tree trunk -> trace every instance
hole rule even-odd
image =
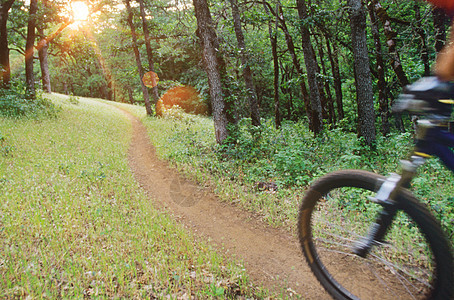
[[[316,72],[319,76],[317,81],[318,85],[318,89],[320,94],[321,109],[322,115],[322,120],[330,119],[329,118],[328,100],[324,90],[323,79],[321,79],[321,75],[323,75],[323,61],[322,61],[324,56],[320,52],[321,43],[319,39],[318,40],[318,36],[314,35],[313,40],[314,45],[315,43],[315,49],[313,45],[313,47],[312,51],[314,55],[314,59],[317,63],[316,62],[317,69],[316,67]],[[317,61],[317,51],[320,58],[320,62]],[[320,68],[320,65],[322,65],[322,68]]]
[[[42,88],[45,93],[51,93],[51,86],[49,69],[48,64],[48,49],[49,45],[44,37],[44,32],[42,27],[38,27],[38,32],[41,38],[42,38],[39,46],[38,49],[39,58],[41,71]]]
[[[421,41],[421,59],[424,65],[424,76],[430,76],[431,72],[430,68],[429,55],[429,51],[426,40],[426,34],[424,28],[422,27],[420,9],[419,4],[415,3],[414,5],[415,17],[416,32],[419,36]]]
[[[140,80],[140,83],[142,90],[144,98],[147,115],[151,116],[152,115],[152,111],[150,103],[149,96],[147,88],[144,84],[142,79],[144,74],[143,67],[142,67],[140,55],[137,43],[137,40],[135,28],[133,22],[133,15],[132,10],[130,6],[130,0],[124,0],[124,2],[126,6],[128,14],[128,18],[127,21],[131,30],[131,32],[133,43],[133,48],[134,52],[139,73]]]
[[[272,50],[273,61],[274,71],[274,79],[273,83],[274,89],[274,108],[275,122],[276,128],[280,128],[281,124],[280,104],[279,89],[279,64],[277,50],[277,16],[275,25],[276,24],[274,32],[270,31],[270,35]],[[276,14],[278,14],[278,4],[276,10]]]
[[[216,139],[217,143],[222,143],[229,135],[228,125],[234,123],[233,113],[230,101],[226,101],[224,97],[224,92],[228,92],[223,87],[226,74],[224,60],[219,50],[219,45],[218,40],[207,2],[206,0],[193,0],[197,22],[197,34],[202,45],[204,62],[209,84]]]
[[[36,21],[38,6],[37,0],[31,0],[29,10],[29,18],[28,22],[26,42],[25,55],[25,64],[26,82],[27,96],[31,99],[35,99],[36,95],[34,83],[34,70],[33,66],[34,60],[34,45],[35,37]]]
[[[149,71],[155,72],[153,56],[153,52],[151,48],[150,37],[149,31],[148,28],[148,24],[146,20],[145,8],[144,7],[143,0],[138,0],[139,3],[142,22],[143,30],[145,41],[146,48],[149,67]],[[152,96],[154,101],[155,106],[159,98],[158,90],[156,82],[153,82],[152,92]]]
[[[133,91],[131,87],[129,85],[127,88],[129,100],[130,105],[131,104],[135,104],[134,98],[133,95]]]
[[[244,37],[241,26],[240,14],[237,0],[229,0],[232,8],[232,12],[234,27],[240,53],[241,62],[243,67],[243,77],[245,82],[246,90],[248,96],[248,100],[250,108],[250,113],[253,126],[260,126],[260,118],[258,106],[257,102],[257,98],[254,85],[253,80],[252,72],[250,66]]]
[[[296,53],[294,42],[292,37],[289,31],[284,18],[281,7],[278,13],[279,20],[281,24],[281,28],[283,32],[290,55],[292,59],[293,67],[294,65],[298,77],[303,78],[303,71],[300,62]],[[312,116],[311,101],[307,89],[306,85],[305,80],[299,80],[299,83],[301,94],[302,95],[306,113],[309,123],[309,127],[312,128],[313,121]]]
[[[325,79],[319,83],[322,84],[321,90],[322,89],[324,89],[324,97],[321,97],[325,99],[324,105],[325,103],[324,109],[327,117],[329,121],[332,126],[336,123],[336,117],[335,113],[333,100],[330,88],[329,81]],[[325,64],[326,60],[324,59],[325,57],[325,53],[323,48],[323,44],[320,40],[317,44],[318,48],[318,51],[320,59],[321,71],[324,77],[324,78],[328,78],[327,69],[326,65]]]
[[[281,124],[280,106],[279,91],[279,63],[277,51],[277,33],[278,23],[279,3],[276,6],[276,11],[274,15],[276,16],[275,21],[275,28],[274,30],[271,22],[268,23],[269,34],[272,51],[274,76],[273,84],[274,88],[274,106],[275,124],[276,128],[280,128]],[[264,0],[263,3],[266,12],[269,14],[270,10],[266,1]]]
[[[390,60],[391,65],[402,87],[406,86],[409,82],[401,64],[399,53],[397,51],[395,38],[398,34],[391,28],[391,20],[385,9],[381,5],[377,0],[373,0],[370,4],[373,8],[376,14],[380,20],[383,26],[384,32],[387,40],[386,42],[388,49]]]
[[[5,1],[0,2],[0,67],[2,75],[2,87],[6,88],[9,87],[10,77],[10,70],[9,53],[7,31],[7,22],[9,11],[11,7],[15,0],[11,0]]]
[[[281,84],[280,89],[284,95],[288,96],[288,100],[286,103],[287,115],[287,119],[289,120],[293,120],[293,109],[294,111],[293,104],[293,97],[292,88],[288,85],[282,85]],[[292,67],[288,65],[283,65],[281,60],[280,65],[280,69],[282,70],[281,75],[281,82],[289,82],[295,74],[294,73],[294,69],[293,65]]]
[[[327,42],[328,55],[330,62],[333,76],[334,80],[334,86],[336,98],[337,118],[338,120],[342,120],[344,118],[343,101],[342,88],[342,84],[340,75],[338,55],[338,51],[335,46],[333,50],[332,49],[329,37],[325,34],[325,38]]]
[[[66,81],[63,83],[63,90],[65,95],[69,95],[68,84]]]
[[[315,134],[319,134],[323,129],[321,100],[317,77],[317,71],[318,67],[315,58],[311,42],[310,32],[307,26],[303,24],[301,27],[303,54],[305,62],[308,79],[310,94],[311,103],[312,121],[312,128],[310,128]],[[308,13],[306,4],[305,0],[297,0],[297,7],[300,20],[304,22],[308,17]]]
[[[366,32],[366,17],[365,10],[360,0],[348,0],[348,4],[350,11],[350,16],[351,36],[355,69],[358,117],[358,132],[359,136],[363,137],[367,145],[371,145],[376,139],[372,84],[368,54]]]
[[[389,107],[386,87],[385,72],[385,64],[383,58],[381,43],[378,27],[375,13],[373,9],[369,5],[369,12],[372,24],[371,29],[374,41],[376,55],[378,87],[379,112],[381,119],[381,132],[383,136],[387,136],[390,132],[389,117]]]
[[[438,54],[443,48],[445,44],[446,40],[446,30],[450,23],[449,18],[446,14],[443,9],[439,8],[434,8],[432,13],[434,26],[435,28],[435,48]]]
[[[112,100],[113,92],[113,85],[112,74],[109,67],[106,64],[105,60],[102,55],[101,51],[98,46],[93,48],[93,49],[97,58],[98,63],[103,75],[106,82],[106,85],[102,85],[101,90],[102,97],[103,99]],[[140,60],[140,55],[139,57],[139,62]],[[139,72],[140,74],[140,69]]]

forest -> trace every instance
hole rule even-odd
[[[71,1],[2,0],[0,32],[1,43],[0,56],[2,67],[2,93],[21,93],[26,97],[36,98],[36,91],[63,93],[145,105],[148,115],[154,115],[159,98],[169,89],[180,86],[194,87],[201,95],[178,105],[189,112],[205,112],[213,116],[216,130],[216,139],[220,143],[235,131],[235,126],[240,120],[247,119],[255,126],[271,118],[277,128],[285,121],[302,122],[316,135],[326,130],[337,128],[356,133],[368,145],[372,145],[379,134],[385,136],[394,131],[406,131],[402,118],[391,114],[390,110],[393,100],[405,85],[431,73],[431,65],[446,40],[449,19],[443,12],[421,1],[354,0],[342,1],[192,1],[177,0],[169,1],[86,1],[83,8],[72,9]],[[145,85],[141,79],[149,71],[157,73],[158,86]],[[18,104],[2,102],[3,109]]]
[[[394,173],[415,142],[414,117],[392,112],[393,103],[405,86],[431,74],[434,61],[448,39],[450,17],[423,1],[383,0],[224,0],[0,0],[0,279],[0,298],[255,299],[324,299],[328,297],[302,256],[311,246],[296,248],[296,229],[315,233],[316,247],[327,241],[328,262],[331,254],[350,258],[352,247],[345,250],[336,247],[354,242],[389,202],[379,202],[377,188],[390,183],[382,177]],[[325,267],[339,271],[341,285],[365,290],[364,299],[393,299],[401,295],[420,300],[437,279],[436,268],[450,268],[432,260],[434,247],[446,236],[446,253],[454,240],[454,175],[436,158],[427,160],[411,183],[411,191],[397,194],[404,199],[386,233],[386,241],[373,241],[373,253],[365,260],[338,268],[338,259]],[[325,194],[309,189],[338,170],[361,169],[342,186],[335,186]],[[314,193],[319,198],[308,229],[299,223],[307,213],[301,200]],[[423,221],[443,228],[438,232],[421,230]],[[368,177],[368,184],[348,185]],[[367,268],[351,275],[364,261]]]

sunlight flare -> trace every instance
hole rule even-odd
[[[74,21],[84,21],[88,19],[89,13],[90,15],[89,9],[85,2],[79,1],[75,1],[77,2],[73,2],[70,4],[71,10],[72,15],[74,19]]]

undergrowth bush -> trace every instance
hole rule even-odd
[[[218,192],[231,201],[239,201],[249,208],[260,211],[272,223],[284,222],[293,226],[300,201],[306,187],[316,179],[329,172],[342,169],[363,169],[386,175],[399,170],[401,159],[406,159],[412,146],[412,133],[392,133],[386,137],[378,136],[373,148],[368,147],[353,133],[337,129],[325,132],[322,136],[315,138],[304,122],[284,122],[278,131],[271,120],[264,120],[261,126],[255,128],[248,119],[241,120],[232,130],[232,134],[224,145],[216,145],[214,136],[213,123],[209,118],[192,116],[182,113],[175,118],[159,119],[151,119],[146,122],[152,131],[151,137],[161,156],[172,161],[182,169],[193,175],[201,182],[214,181]],[[415,179],[414,187],[419,198],[427,202],[452,237],[451,229],[454,219],[453,198],[449,195],[453,194],[452,182],[453,176],[438,160],[433,159],[421,168],[421,174]],[[271,191],[265,187],[273,187]]]
[[[305,123],[284,122],[279,130],[275,129],[272,122],[265,122],[258,128],[247,122],[239,122],[229,144],[218,146],[219,161],[228,161],[237,168],[241,168],[244,174],[248,174],[244,181],[251,179],[255,181],[276,181],[280,187],[304,187],[316,178],[332,170],[354,168],[367,169],[382,173],[388,172],[394,168],[393,164],[397,164],[399,159],[407,152],[410,144],[410,134],[395,134],[384,138],[378,137],[374,150],[368,147],[352,133],[347,133],[339,129],[327,132],[322,136],[314,138],[313,133],[309,131]]]
[[[196,162],[199,167],[206,168],[211,174],[223,174],[232,179],[238,179],[243,184],[252,186],[261,181],[277,183],[281,187],[304,187],[318,177],[332,170],[354,168],[367,169],[380,173],[388,173],[395,168],[399,161],[409,149],[411,138],[410,134],[395,134],[384,138],[378,137],[374,151],[367,147],[352,133],[346,133],[339,129],[326,132],[323,136],[314,138],[313,133],[309,131],[305,123],[284,122],[279,130],[275,129],[272,121],[265,121],[260,127],[252,126],[250,120],[246,119],[241,121],[231,129],[232,133],[224,144],[218,146],[214,141],[212,123],[209,119],[186,114],[180,110],[176,109],[165,115],[165,119],[155,120],[161,129],[162,139],[157,143],[162,155],[177,162]]]
[[[240,203],[250,209],[260,212],[270,224],[293,226],[304,189],[312,182],[323,175],[332,171],[342,169],[363,169],[386,175],[399,170],[399,161],[406,158],[412,146],[412,133],[392,133],[386,137],[378,136],[373,149],[368,147],[353,133],[338,129],[325,132],[322,136],[314,138],[304,122],[284,122],[279,130],[275,128],[272,120],[263,120],[261,127],[252,126],[250,119],[243,119],[231,129],[232,133],[224,145],[216,145],[212,119],[190,115],[178,111],[167,115],[165,118],[149,119],[145,121],[151,132],[150,137],[156,146],[161,157],[169,160],[203,184],[210,181],[221,198]],[[453,198],[448,195],[453,194],[452,181],[453,175],[434,158],[421,168],[421,174],[415,179],[414,186],[418,197],[427,202],[452,237],[453,230],[449,229],[454,222]]]
[[[52,102],[44,98],[41,93],[37,93],[35,99],[28,99],[31,97],[27,97],[26,90],[24,84],[19,82],[12,82],[9,88],[0,88],[0,115],[8,117],[30,117],[34,118],[42,116],[52,117],[56,116],[58,109]]]
[[[9,156],[12,154],[14,147],[9,145],[7,142],[7,139],[5,135],[0,131],[0,156],[5,157]]]

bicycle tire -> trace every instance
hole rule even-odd
[[[370,172],[358,170],[342,170],[325,175],[314,183],[306,193],[300,207],[298,221],[298,234],[301,247],[310,269],[327,292],[335,299],[387,299],[385,293],[392,291],[389,299],[452,299],[454,283],[452,253],[450,246],[438,222],[420,202],[408,190],[403,190],[399,193],[397,210],[401,211],[393,224],[398,222],[401,227],[392,229],[385,237],[385,241],[395,235],[396,244],[374,246],[372,251],[378,251],[363,258],[350,253],[352,240],[351,236],[357,237],[355,232],[371,226],[362,221],[368,219],[370,223],[376,218],[369,218],[369,207],[381,205],[365,200],[359,203],[357,198],[375,193],[386,178]],[[405,233],[410,234],[409,241],[415,242],[425,241],[428,247],[410,245],[400,246],[406,239],[398,235]],[[335,224],[319,222],[331,213],[335,214],[332,219]],[[346,201],[343,196],[336,199],[337,195],[341,195],[338,190],[350,195]],[[427,269],[432,269],[432,275],[427,274],[427,279],[418,278],[426,275]],[[410,251],[406,259],[402,251]],[[352,203],[361,209],[349,207]],[[359,224],[349,225],[355,219]],[[420,256],[416,259],[410,253]],[[431,251],[426,254],[426,247]],[[346,216],[347,212],[354,216]],[[343,237],[341,233],[349,236]],[[394,257],[397,253],[400,257]],[[365,273],[370,271],[371,275]]]

